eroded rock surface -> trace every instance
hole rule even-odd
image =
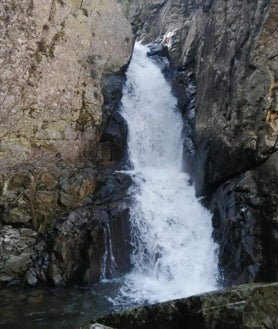
[[[181,329],[185,328],[190,329],[216,329],[220,328],[231,329],[236,327],[240,329],[269,328],[276,328],[278,319],[278,284],[258,285],[247,285],[234,289],[206,294],[169,302],[129,310],[122,313],[109,315],[99,319],[96,322],[103,325],[119,329],[141,329],[146,328],[169,329]],[[89,329],[94,328],[94,325],[83,326],[82,329]]]
[[[277,85],[278,63],[277,28],[278,0],[270,0],[244,1],[240,0],[228,1],[215,0],[203,1],[159,0],[157,1],[129,1],[128,12],[129,18],[138,37],[148,42],[157,39],[169,49],[169,56],[174,70],[173,79],[174,88],[181,95],[187,94],[188,98],[181,96],[182,112],[184,116],[185,156],[186,168],[192,176],[198,193],[206,196],[208,205],[213,213],[214,236],[220,244],[220,266],[224,271],[226,284],[239,283],[261,280],[277,280],[277,228],[277,196],[278,192],[277,183],[277,139],[278,130]],[[192,90],[188,94],[188,86]]]
[[[58,1],[54,0],[42,1],[32,1],[26,0],[16,4],[11,1],[7,0],[1,3],[2,22],[1,31],[1,44],[6,46],[1,48],[1,160],[2,166],[28,163],[31,158],[34,163],[35,158],[39,161],[43,158],[46,163],[49,156],[57,156],[64,160],[74,161],[79,160],[86,143],[96,143],[96,127],[102,122],[102,108],[103,100],[101,80],[105,74],[119,71],[129,60],[132,40],[128,23],[122,16],[121,8],[115,1]]]
[[[49,249],[53,244],[59,249],[54,232],[64,226],[63,221],[69,213],[92,202],[97,187],[103,180],[98,174],[98,166],[113,166],[121,157],[112,154],[104,160],[100,149],[99,142],[118,101],[121,97],[124,69],[129,60],[132,46],[132,37],[130,25],[123,15],[121,5],[113,0],[69,0],[21,1],[3,0],[0,5],[0,76],[0,160],[1,164],[0,173],[0,282],[16,282],[25,280],[33,286],[37,280],[47,281],[49,276],[51,281],[66,282],[79,266],[76,253],[75,259],[77,264],[67,264],[63,269],[53,266],[58,263]],[[113,145],[108,145],[107,152],[111,154]],[[70,246],[67,258],[71,257]],[[59,242],[65,246],[66,242]],[[77,221],[77,226],[82,224]],[[76,241],[83,237],[79,236]]]

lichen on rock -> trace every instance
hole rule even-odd
[[[28,251],[32,256],[32,260],[23,259],[23,253],[20,261],[24,266],[13,267],[11,276],[11,266],[1,259],[0,282],[6,282],[9,275],[17,280],[24,281],[25,273],[29,281],[34,283],[33,273],[26,274],[27,264],[36,267],[37,278],[45,276],[50,262],[45,253],[47,247],[37,247],[38,241],[51,241],[52,228],[66,215],[75,209],[91,202],[98,183],[97,174],[97,161],[98,144],[104,128],[111,113],[105,114],[103,80],[110,75],[123,75],[123,69],[128,63],[132,49],[132,37],[130,25],[123,15],[121,5],[113,0],[67,0],[63,1],[53,0],[25,0],[18,2],[3,0],[0,5],[1,18],[0,23],[0,69],[1,73],[0,88],[0,162],[0,233],[3,238],[0,245],[15,264],[20,250],[20,244],[25,235],[20,230],[30,230],[38,234],[38,239],[28,240]],[[18,236],[13,241],[13,247],[6,251],[5,234],[12,234]],[[114,100],[114,106],[121,96],[121,89]]]

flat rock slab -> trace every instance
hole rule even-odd
[[[95,323],[97,324],[94,324],[90,325],[89,329],[113,329],[113,328],[105,326],[101,324]]]
[[[118,314],[111,314],[97,320],[97,323],[119,329],[145,329],[149,328],[162,329],[218,329],[222,328],[229,329],[236,329],[273,328],[277,328],[278,322],[278,283],[270,284],[251,284],[238,287],[191,297],[159,304],[132,309]],[[79,329],[86,329],[96,328],[90,324]]]

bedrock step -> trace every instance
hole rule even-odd
[[[228,289],[163,303],[131,309],[124,312],[111,314],[96,320],[95,324],[106,326],[119,329],[145,329],[149,328],[162,329],[219,329],[223,328],[228,329],[250,329],[277,328],[278,322],[278,283],[271,283],[269,284],[250,284]],[[78,329],[88,329],[95,328],[92,323]]]

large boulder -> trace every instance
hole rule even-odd
[[[82,329],[103,328],[102,325],[120,329],[145,329],[149,328],[164,329],[181,329],[185,328],[190,329],[233,329],[276,328],[278,319],[278,283],[272,283],[274,284],[246,285],[233,289],[210,293],[179,300],[171,301],[151,306],[147,306],[128,310],[122,313],[115,313],[96,320],[97,324],[93,324],[82,327]]]
[[[67,284],[76,282],[88,285],[98,282],[102,279],[115,277],[124,274],[130,267],[130,258],[129,251],[130,247],[129,224],[129,199],[126,192],[131,183],[131,178],[127,175],[120,173],[115,173],[109,177],[96,194],[93,204],[85,207],[80,207],[71,213],[53,229],[50,235],[51,243],[49,240],[50,251],[43,257],[48,259],[47,273],[46,276],[53,285],[58,286],[63,286]],[[36,266],[33,270],[33,273],[39,274],[40,267]]]

